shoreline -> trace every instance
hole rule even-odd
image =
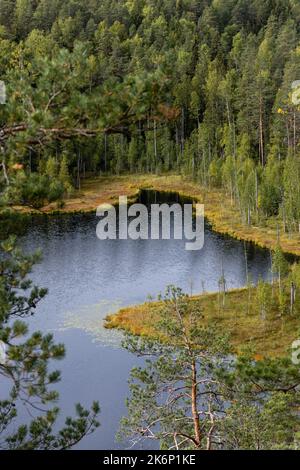
[[[205,218],[215,232],[271,250],[277,246],[278,240],[278,232],[273,226],[261,227],[248,226],[242,223],[239,211],[231,202],[229,197],[222,191],[210,190],[203,188],[181,176],[171,174],[162,176],[152,175],[139,175],[89,178],[83,181],[81,190],[75,192],[74,197],[67,199],[63,208],[57,208],[55,202],[37,210],[22,206],[11,208],[19,213],[42,216],[93,213],[100,204],[107,203],[118,205],[120,195],[127,196],[129,202],[133,203],[137,201],[142,190],[151,190],[170,193],[197,202],[205,204]],[[253,345],[259,354],[282,355],[294,339],[293,335],[298,328],[297,318],[285,319],[278,319],[276,310],[271,316],[273,321],[266,330],[257,313],[253,310],[250,316],[245,315],[248,292],[247,288],[230,291],[226,294],[227,302],[224,318],[219,315],[218,293],[207,293],[193,297],[191,301],[198,301],[205,306],[205,315],[208,315],[207,321],[215,321],[233,334],[233,343],[238,349],[242,346]],[[107,317],[105,327],[123,329],[141,335],[151,336],[153,332],[153,326],[155,318],[149,323],[149,318],[152,319],[153,308],[157,308],[157,302],[152,302],[125,308],[114,314]],[[289,237],[286,233],[280,240],[281,248],[287,255],[300,256],[300,235],[296,234]],[[251,295],[255,296],[255,285],[251,289]]]
[[[205,204],[205,218],[215,232],[226,235],[239,240],[253,243],[259,247],[271,250],[276,248],[279,239],[282,250],[287,254],[300,257],[300,233],[282,233],[278,236],[278,227],[277,220],[270,218],[265,225],[248,225],[242,222],[239,210],[231,201],[229,196],[223,191],[214,189],[202,188],[196,183],[178,175],[171,174],[162,176],[152,175],[142,175],[102,176],[83,180],[81,190],[76,190],[73,197],[64,200],[64,207],[58,208],[55,202],[43,207],[39,210],[24,206],[12,206],[11,210],[31,215],[50,215],[69,214],[92,213],[102,203],[118,204],[119,195],[127,196],[129,202],[135,202],[138,198],[140,190],[148,189],[178,194],[181,198],[190,198],[196,203]]]
[[[234,349],[235,354],[238,354],[249,347],[257,359],[261,359],[265,357],[283,357],[291,351],[291,345],[296,338],[295,334],[299,329],[299,319],[298,315],[288,316],[289,315],[279,316],[275,299],[266,319],[262,319],[256,308],[255,299],[256,289],[253,285],[250,289],[244,288],[227,291],[225,298],[225,307],[222,306],[222,296],[218,293],[207,293],[191,296],[189,301],[199,309],[199,326],[215,325],[221,330],[230,333],[230,341]],[[139,336],[158,340],[162,342],[168,342],[167,338],[162,338],[159,331],[156,327],[160,319],[160,311],[161,301],[151,301],[146,303],[122,308],[117,312],[106,317],[104,327],[108,329],[118,329]]]

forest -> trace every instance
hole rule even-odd
[[[239,206],[244,219],[250,223],[275,215],[286,231],[299,231],[299,102],[297,92],[297,80],[300,76],[299,26],[300,6],[298,0],[236,1],[178,0],[160,1],[140,0],[109,2],[2,0],[0,5],[1,47],[0,75],[7,88],[8,104],[0,108],[1,134],[1,182],[4,195],[9,202],[24,202],[38,207],[45,200],[57,200],[80,184],[80,176],[92,173],[153,172],[177,171],[195,179],[207,187],[223,187]]]
[[[272,285],[260,279],[255,292],[248,276],[244,302],[249,312],[251,301],[264,324],[269,314],[282,328],[282,318],[288,314],[299,320],[300,265],[289,266],[280,245],[280,234],[298,237],[300,228],[300,0],[0,0],[0,223],[1,247],[0,260],[0,375],[13,382],[9,398],[0,402],[0,449],[70,449],[98,428],[99,405],[95,401],[89,409],[77,404],[75,417],[66,419],[64,427],[57,433],[56,423],[60,412],[56,405],[12,432],[10,427],[17,419],[16,403],[40,400],[43,405],[56,403],[58,394],[50,388],[60,380],[60,372],[47,370],[49,361],[62,359],[65,354],[64,345],[55,343],[53,335],[36,332],[30,337],[27,322],[47,293],[27,279],[40,255],[25,255],[17,244],[15,222],[7,226],[7,211],[19,206],[37,210],[52,202],[60,210],[81,188],[84,180],[101,176],[118,177],[129,175],[179,175],[208,192],[220,190],[238,211],[241,223],[250,227],[275,227],[278,235],[278,245],[272,254]],[[131,397],[128,402],[128,417],[122,418],[120,434],[138,443],[144,439],[156,439],[162,449],[299,449],[299,393],[300,369],[286,357],[254,360],[252,352],[246,351],[228,366],[232,351],[228,337],[210,326],[200,328],[189,299],[180,289],[169,287],[160,301],[160,328],[171,342],[167,344],[129,334],[125,340],[124,348],[140,357],[152,357],[145,367],[133,369],[130,381]],[[2,344],[9,349],[10,364],[2,362]],[[223,278],[219,303],[224,309],[226,296]],[[167,390],[170,394],[163,410],[161,404]]]

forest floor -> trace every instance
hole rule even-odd
[[[259,246],[273,250],[277,246],[279,238],[282,250],[286,253],[293,255],[300,256],[300,233],[285,233],[277,228],[281,226],[276,218],[263,221],[256,225],[249,225],[242,221],[241,214],[238,208],[224,191],[217,189],[201,188],[199,184],[181,176],[171,174],[162,176],[150,175],[131,175],[88,178],[82,181],[82,186],[80,190],[74,192],[73,196],[65,200],[62,209],[57,208],[57,203],[50,204],[38,210],[33,210],[28,207],[14,207],[23,212],[50,213],[94,212],[101,203],[117,204],[120,195],[127,196],[129,201],[133,201],[137,198],[140,189],[151,189],[160,191],[175,192],[184,197],[191,197],[194,201],[205,205],[205,214],[206,218],[216,232],[226,234],[240,240],[252,242]]]
[[[248,289],[233,290],[228,292],[225,297],[225,303],[223,307],[223,297],[217,293],[200,295],[190,298],[194,308],[199,312],[199,325],[204,326],[214,323],[221,332],[230,332],[230,341],[236,353],[240,353],[243,349],[251,347],[254,356],[258,359],[269,356],[284,356],[290,353],[292,343],[298,338],[297,334],[300,326],[299,315],[286,314],[280,316],[275,304],[270,309],[265,319],[262,319],[255,304],[255,287]],[[118,313],[107,316],[105,326],[109,329],[118,328],[137,335],[163,340],[157,328],[160,318],[161,302],[148,302],[141,305],[123,308]]]

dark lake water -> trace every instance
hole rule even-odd
[[[116,240],[98,241],[95,230],[98,220],[95,215],[66,215],[33,219],[21,242],[28,252],[41,247],[44,260],[36,266],[31,276],[35,283],[49,289],[48,297],[40,304],[36,315],[30,321],[31,328],[54,333],[56,341],[66,344],[67,353],[66,360],[55,365],[62,371],[62,381],[58,386],[60,393],[60,405],[67,414],[73,414],[73,404],[79,402],[87,406],[95,399],[99,400],[101,407],[101,427],[78,446],[83,449],[108,449],[125,448],[124,444],[117,444],[114,438],[120,418],[126,414],[125,400],[128,393],[128,380],[130,369],[140,361],[120,348],[122,333],[103,329],[103,318],[123,306],[144,302],[149,294],[155,297],[171,283],[189,292],[216,291],[223,266],[228,288],[242,287],[246,282],[246,268],[244,243],[216,234],[207,225],[205,229],[205,244],[202,251],[185,251],[185,242],[180,240],[158,240],[148,241]],[[247,244],[247,263],[254,283],[261,276],[267,279],[270,269],[270,253]]]

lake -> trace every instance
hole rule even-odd
[[[40,248],[43,253],[43,261],[35,267],[31,277],[37,285],[49,288],[49,294],[39,305],[36,315],[29,320],[30,328],[54,333],[56,341],[65,343],[67,354],[65,360],[54,365],[62,371],[62,382],[56,387],[60,393],[60,407],[68,414],[73,414],[74,404],[80,402],[87,406],[94,400],[99,400],[101,407],[101,428],[81,442],[78,449],[112,449],[125,448],[126,444],[115,443],[115,437],[120,418],[126,414],[125,400],[128,395],[128,379],[131,368],[142,362],[121,348],[122,333],[105,329],[102,324],[106,315],[117,311],[120,307],[144,302],[149,295],[155,297],[170,284],[180,287],[190,294],[217,290],[223,267],[228,289],[242,287],[246,282],[246,257],[249,271],[254,282],[261,277],[270,278],[270,252],[215,233],[207,224],[205,228],[205,243],[202,251],[185,251],[185,240],[112,240],[100,241],[96,236],[97,214],[66,215],[43,217],[33,217],[25,234],[20,240],[28,253]],[[166,201],[166,196],[150,192],[143,195],[143,202],[149,203]],[[174,196],[168,195],[167,200],[173,203]]]

